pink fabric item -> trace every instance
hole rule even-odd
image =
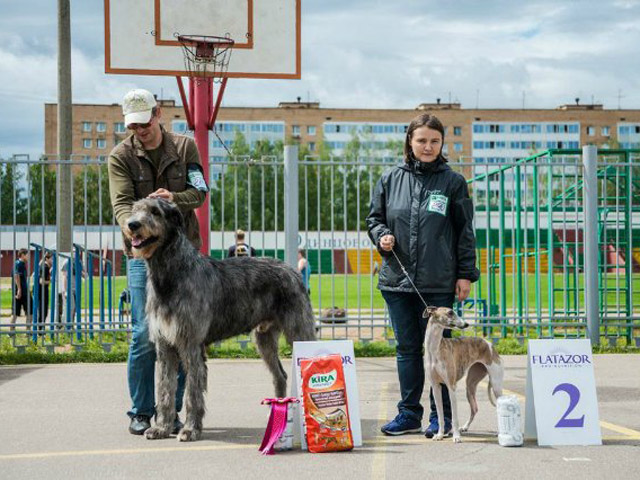
[[[274,454],[274,446],[285,430],[287,423],[288,404],[294,402],[300,402],[296,397],[286,397],[284,398],[270,398],[264,399],[261,404],[271,404],[271,411],[264,437],[259,450],[264,455],[270,455]]]

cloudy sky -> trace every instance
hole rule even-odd
[[[234,106],[275,106],[281,101],[293,101],[297,96],[319,102],[325,107],[376,108],[412,108],[422,102],[433,102],[437,98],[461,102],[464,108],[522,108],[523,102],[527,108],[552,108],[580,97],[583,103],[603,103],[606,108],[640,108],[640,0],[559,1],[555,0],[302,0],[302,80],[230,80],[223,105]],[[23,153],[37,155],[43,151],[44,103],[57,101],[57,2],[53,0],[0,0],[0,158]],[[169,98],[178,98],[175,79],[167,77],[104,75],[104,33],[103,0],[71,0],[73,98],[76,103],[118,103],[127,90],[138,85]]]

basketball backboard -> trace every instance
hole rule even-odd
[[[188,76],[184,63],[184,55],[176,35],[193,35],[230,36],[235,42],[226,77],[299,79],[301,74],[300,50],[301,28],[301,0],[104,0],[105,10],[105,72],[115,74]]]

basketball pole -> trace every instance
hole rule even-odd
[[[208,185],[210,181],[209,172],[209,148],[208,141],[209,121],[212,103],[212,78],[190,78],[190,82],[194,85],[190,90],[194,92],[193,103],[194,136],[201,160],[205,180]],[[196,215],[198,220],[202,245],[200,249],[201,253],[206,256],[210,256],[210,211],[209,209],[210,199],[208,194],[205,201],[200,207],[196,209]]]
[[[227,81],[227,77],[222,78],[215,103],[213,104],[214,94],[212,77],[201,78],[189,77],[189,84],[190,104],[187,99],[181,77],[177,76],[177,81],[185,112],[188,128],[194,131],[194,137],[202,165],[204,177],[208,186],[210,181],[209,166],[209,154],[208,131],[213,130]],[[210,256],[210,199],[207,195],[205,203],[196,210],[202,244],[200,250],[203,255]]]

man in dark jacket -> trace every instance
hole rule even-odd
[[[187,236],[197,249],[201,246],[198,222],[193,210],[203,204],[208,188],[204,179],[198,151],[194,141],[188,137],[167,132],[160,124],[161,110],[152,94],[146,90],[136,89],[126,94],[123,101],[123,111],[126,127],[133,132],[112,150],[108,161],[110,194],[115,216],[120,226],[124,225],[131,213],[133,202],[143,198],[161,198],[175,203],[184,215]],[[131,418],[129,432],[141,436],[150,425],[150,421],[155,412],[154,388],[155,348],[149,340],[148,326],[145,314],[146,292],[146,265],[143,259],[130,258],[127,263],[128,288],[131,298],[132,336],[128,360],[128,380],[132,406],[128,414]],[[176,395],[176,409],[180,412],[184,391],[184,375],[181,368]],[[132,244],[125,238],[124,245],[127,256],[132,257]],[[174,426],[175,433],[182,427],[177,416]]]
[[[444,128],[438,119],[425,113],[415,118],[409,125],[405,142],[405,163],[384,172],[375,189],[367,222],[369,235],[382,257],[378,286],[387,304],[397,343],[397,364],[402,398],[398,405],[399,413],[395,419],[381,428],[384,434],[393,435],[420,432],[423,408],[420,403],[425,379],[423,349],[427,322],[421,317],[425,307],[420,296],[430,305],[452,308],[455,297],[462,302],[470,293],[470,284],[480,278],[476,265],[475,238],[472,225],[473,207],[464,177],[450,169],[441,153],[444,136]],[[430,424],[426,431],[428,438],[438,431],[437,415],[432,394]],[[451,408],[447,389],[443,386],[443,403],[446,421],[445,432],[450,430]],[[445,336],[451,336],[451,330],[445,330]],[[402,265],[408,274],[403,274]]]

